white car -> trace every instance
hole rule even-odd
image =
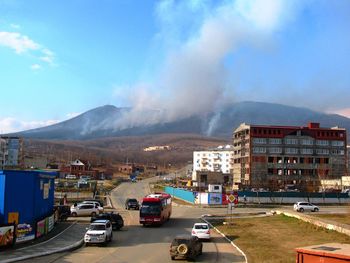
[[[294,204],[294,210],[300,212],[309,211],[313,212],[317,212],[319,211],[319,207],[313,204],[306,202],[298,202]]]
[[[71,211],[71,215],[75,217],[76,216],[91,216],[93,217],[100,213],[98,206],[95,204],[81,204],[83,203],[76,205],[72,205],[70,209]]]
[[[84,201],[81,203],[79,204],[93,204],[97,206],[99,210],[100,213],[101,211],[101,214],[104,210],[104,209],[100,204],[99,202],[95,201]]]
[[[208,224],[206,223],[195,223],[193,227],[191,232],[192,236],[195,236],[199,238],[199,239],[203,239],[210,240],[211,237],[210,232],[210,228]]]
[[[111,222],[108,220],[97,220],[92,223],[91,224],[84,237],[84,241],[86,245],[93,244],[103,244],[105,245],[112,240],[113,235]]]

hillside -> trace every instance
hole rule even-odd
[[[53,125],[41,128],[21,132],[14,134],[28,138],[32,138],[50,140],[92,140],[100,138],[115,137],[129,137],[165,134],[194,134],[205,136],[221,137],[227,140],[231,138],[233,130],[241,123],[256,124],[287,125],[306,126],[308,122],[320,122],[322,127],[329,127],[338,126],[350,130],[350,119],[336,114],[327,114],[308,109],[271,103],[253,102],[239,102],[226,107],[219,111],[208,114],[204,116],[194,116],[170,122],[149,122],[159,113],[156,111],[149,111],[142,113],[145,116],[137,116],[140,118],[144,117],[144,123],[133,123],[127,117],[131,110],[130,108],[119,108],[109,105],[93,109],[66,121]]]

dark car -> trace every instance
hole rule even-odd
[[[186,235],[184,236],[179,236],[175,237],[170,246],[170,256],[173,261],[176,257],[183,259],[195,260],[197,256],[202,254],[202,250],[203,246],[201,241],[195,236]]]
[[[120,214],[111,212],[112,213],[107,213],[99,214],[94,217],[91,218],[91,223],[97,220],[102,220],[100,219],[109,220],[112,224],[112,229],[115,230],[120,230],[124,225],[124,221],[121,215]]]
[[[57,221],[66,221],[67,219],[71,214],[70,206],[66,205],[55,205],[54,208],[54,212],[56,220]]]
[[[125,205],[125,209],[129,210],[129,209],[133,208],[134,209],[139,210],[140,206],[138,201],[136,200],[138,199],[132,198],[128,198],[127,200],[126,198]]]

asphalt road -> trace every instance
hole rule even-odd
[[[84,247],[69,253],[63,253],[35,259],[25,262],[83,262],[81,263],[93,262],[172,262],[169,254],[169,247],[173,237],[179,234],[190,234],[192,226],[196,222],[202,222],[199,218],[201,214],[205,213],[205,209],[197,209],[192,207],[180,206],[173,206],[173,211],[171,219],[163,225],[159,227],[144,227],[139,224],[139,211],[125,210],[124,205],[125,199],[129,197],[134,197],[140,200],[144,196],[149,193],[149,189],[148,182],[154,179],[150,179],[145,181],[134,183],[126,183],[121,185],[111,193],[112,203],[122,215],[125,221],[126,226],[120,231],[115,231],[113,237],[113,241],[105,247],[94,246]],[[212,229],[212,238],[211,242],[203,242],[203,254],[196,259],[197,262],[244,262],[244,257]],[[180,262],[183,260],[176,260]]]

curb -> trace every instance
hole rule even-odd
[[[312,217],[312,216],[299,214],[295,214],[291,212],[289,212],[278,210],[274,210],[273,212],[277,214],[282,214],[289,217],[293,217],[295,218],[311,224],[331,230],[350,236],[350,229],[342,227],[341,224],[328,223],[328,222],[320,220],[320,219]]]
[[[227,236],[220,231],[220,230],[215,227],[208,221],[202,216],[201,219],[208,224],[225,239],[235,248],[242,254],[244,258],[246,263],[248,263],[248,260],[246,255],[236,244],[235,245],[233,241],[226,237]]]
[[[23,256],[15,258],[5,260],[1,260],[1,263],[7,263],[20,261],[24,260],[38,257],[45,256],[61,252],[69,251],[74,250],[80,247],[84,244],[84,240],[82,237],[82,239],[68,246],[60,248],[55,249],[50,251],[40,252],[35,254]],[[51,240],[63,233],[64,231],[62,232],[56,236],[42,243],[46,243]],[[37,244],[32,246],[37,246],[43,244],[41,243]],[[29,247],[25,247],[28,248],[33,247],[31,246]],[[66,230],[69,229],[68,227]]]
[[[31,255],[24,256],[6,260],[0,262],[5,263],[20,261],[24,260],[38,257],[45,256],[57,253],[62,252],[73,250],[78,248],[83,245],[84,241],[83,238],[75,243],[66,247],[57,249],[50,251],[38,253]]]

